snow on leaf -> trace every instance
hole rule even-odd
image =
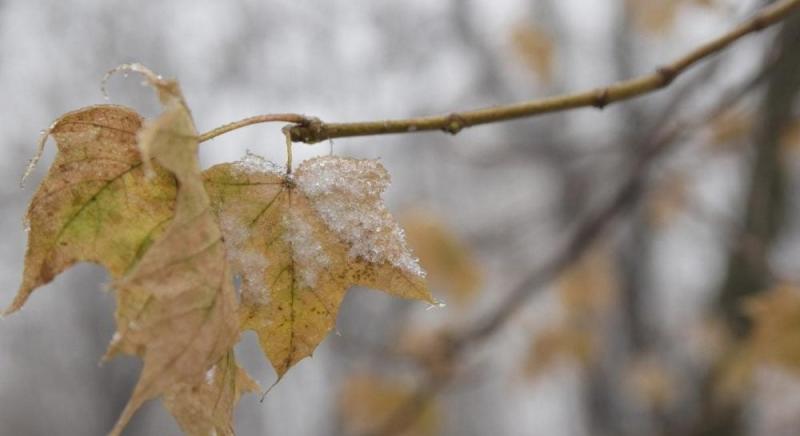
[[[230,351],[207,371],[203,381],[195,385],[187,384],[179,384],[169,389],[164,395],[164,404],[176,418],[183,431],[189,436],[206,436],[212,434],[216,434],[220,436],[234,436],[234,431],[232,426],[234,409],[241,395],[245,393],[258,391],[259,387],[236,362],[233,352]]]
[[[171,217],[175,196],[174,180],[167,172],[157,169],[155,178],[145,184],[140,154],[136,147],[136,133],[142,125],[142,118],[131,110],[120,106],[103,105],[89,107],[65,114],[54,123],[46,134],[54,136],[58,149],[54,163],[32,199],[26,217],[29,226],[28,241],[22,282],[16,297],[5,313],[20,309],[35,289],[49,282],[57,275],[77,262],[86,261],[102,264],[115,279],[128,270]]]
[[[146,71],[139,69],[157,90],[165,111],[157,118],[149,122],[138,132],[139,148],[147,163],[150,157],[176,176],[178,188],[173,219],[130,271],[113,285],[118,294],[117,323],[119,338],[113,345],[110,354],[120,351],[140,355],[144,361],[142,373],[130,399],[111,433],[118,436],[136,410],[146,401],[184,385],[195,386],[204,382],[206,372],[230,351],[238,338],[239,326],[236,314],[236,300],[220,229],[211,210],[200,172],[197,155],[198,139],[193,121],[176,82],[164,80]],[[179,395],[172,400],[172,411],[192,410],[190,405],[177,403],[182,397],[191,400],[191,396]],[[176,416],[181,423],[188,417]]]
[[[243,328],[257,331],[262,348],[280,377],[292,366],[312,352],[334,325],[336,314],[347,289],[355,284],[383,290],[392,295],[433,302],[424,282],[424,274],[406,244],[402,231],[383,204],[381,194],[390,181],[386,170],[376,161],[331,157],[322,157],[303,161],[293,177],[260,169],[248,163],[216,165],[205,172],[206,186],[220,221],[234,272],[242,277],[242,314]]]

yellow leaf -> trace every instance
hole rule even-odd
[[[452,376],[457,369],[451,344],[452,332],[447,329],[415,328],[406,332],[399,338],[396,348],[398,355],[412,358],[415,362],[423,367],[431,374],[437,377],[447,378]]]
[[[680,5],[683,0],[626,0],[626,6],[631,9],[634,23],[639,30],[647,33],[656,34],[664,34],[672,28]]]
[[[379,289],[396,296],[433,302],[424,282],[423,273],[405,243],[402,232],[382,203],[381,194],[390,181],[386,171],[377,161],[330,157],[316,158],[303,162],[292,177],[265,169],[251,154],[246,160],[236,164],[223,164],[210,168],[205,174],[206,183],[221,224],[234,272],[242,277],[242,319],[244,328],[256,331],[262,348],[280,377],[292,366],[304,357],[309,356],[333,326],[339,306],[349,286],[358,285]]]
[[[58,149],[53,165],[31,200],[26,217],[29,226],[28,243],[21,286],[15,299],[7,309],[6,314],[20,309],[35,289],[49,282],[57,275],[76,262],[87,261],[102,264],[117,279],[133,265],[172,216],[175,198],[174,181],[168,173],[159,169],[152,180],[145,182],[140,154],[136,146],[136,133],[142,125],[142,118],[130,109],[117,106],[103,105],[89,107],[66,114],[54,122],[47,133],[55,139]]]
[[[793,123],[789,124],[783,132],[780,139],[781,150],[785,153],[790,152],[797,152],[800,148],[800,119],[796,119]]]
[[[439,434],[439,407],[430,399],[421,399],[426,402],[421,405],[422,409],[421,413],[415,414],[413,422],[404,421],[392,422],[398,411],[410,401],[415,401],[413,390],[400,382],[383,379],[377,376],[365,375],[358,375],[350,378],[345,384],[340,397],[340,412],[345,435],[368,434],[381,430],[386,424],[395,424],[405,426],[402,431],[391,433],[400,436],[431,436]]]
[[[660,227],[664,227],[674,222],[685,209],[689,201],[690,194],[687,184],[686,176],[682,173],[678,173],[666,178],[655,186],[651,194],[647,196],[647,213],[649,221],[655,226]]]
[[[636,396],[655,410],[664,411],[672,405],[677,397],[677,393],[675,389],[676,384],[674,378],[667,368],[663,363],[653,356],[643,356],[634,360],[625,375],[628,385]]]
[[[715,394],[721,401],[728,402],[741,399],[751,387],[754,376],[754,370],[762,364],[776,364],[800,374],[800,291],[795,287],[787,285],[780,285],[746,301],[744,307],[753,323],[750,333],[743,341],[731,342],[719,364],[718,377]]]
[[[626,0],[626,6],[632,10],[632,14],[636,27],[641,31],[652,34],[665,34],[673,28],[677,17],[681,7],[687,6],[692,6],[704,8],[715,8],[719,6],[717,0]]]
[[[203,381],[205,373],[231,349],[238,338],[239,326],[236,314],[237,303],[220,231],[209,205],[209,198],[204,187],[197,157],[198,137],[190,114],[176,82],[164,80],[146,71],[142,71],[156,89],[165,108],[158,118],[147,123],[138,133],[140,150],[146,162],[151,158],[176,176],[178,186],[174,217],[163,232],[150,246],[136,265],[114,284],[118,297],[116,340],[112,344],[109,355],[122,351],[141,356],[144,361],[142,373],[131,397],[111,434],[118,435],[137,409],[146,401],[182,384],[195,385]]]
[[[733,404],[741,401],[748,393],[752,387],[754,371],[758,363],[752,349],[746,345],[741,347],[731,347],[717,364],[714,369],[716,373],[712,392],[714,400],[722,404]]]
[[[608,244],[599,244],[563,273],[557,282],[559,296],[565,311],[563,319],[555,325],[545,329],[536,335],[530,347],[523,366],[523,373],[530,377],[538,376],[559,358],[571,359],[583,365],[590,365],[597,352],[596,323],[609,307],[615,297],[617,288],[617,280],[614,268],[613,255]]]
[[[234,409],[241,395],[246,393],[259,391],[259,387],[236,362],[232,350],[210,368],[206,373],[203,381],[195,385],[187,384],[179,384],[172,387],[164,394],[164,401],[165,405],[175,417],[185,433],[192,436],[206,436],[215,434],[219,436],[234,436],[234,431],[232,426]]]
[[[406,213],[401,219],[410,246],[419,257],[421,265],[427,270],[429,280],[433,287],[442,290],[457,303],[464,304],[473,300],[482,285],[483,275],[480,268],[471,251],[457,236],[453,234],[439,218],[428,212],[418,209]]]
[[[612,251],[605,245],[601,244],[589,252],[562,274],[558,281],[558,289],[560,298],[566,309],[569,319],[580,319],[587,320],[588,317],[606,309],[614,300],[618,286],[613,255]]]
[[[728,110],[718,117],[716,117],[711,125],[712,136],[711,140],[713,145],[720,146],[730,145],[741,139],[746,137],[752,132],[754,125],[754,121],[751,114],[740,111]]]
[[[552,83],[553,70],[555,53],[555,45],[551,36],[543,30],[529,25],[517,26],[512,33],[512,43],[516,51],[535,74],[546,84]]]
[[[796,372],[800,372],[800,289],[788,286],[780,286],[772,290],[750,300],[746,307],[753,320],[753,329],[748,339],[749,345],[756,359],[779,364]]]
[[[565,358],[572,359],[583,365],[589,365],[595,354],[594,333],[589,329],[570,322],[566,322],[555,327],[547,329],[537,334],[528,352],[523,365],[523,373],[528,377],[535,377],[554,364],[558,358]]]

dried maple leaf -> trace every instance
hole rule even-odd
[[[164,394],[164,404],[176,418],[184,432],[190,435],[205,436],[215,434],[219,436],[233,436],[233,410],[240,396],[245,393],[259,391],[259,386],[236,363],[233,352],[230,352],[206,372],[203,382],[195,385],[181,384],[175,386]]]
[[[235,164],[223,164],[212,167],[205,174],[206,184],[219,218],[234,271],[242,277],[242,327],[257,332],[261,346],[280,378],[289,368],[312,352],[334,325],[336,314],[347,289],[355,284],[383,290],[396,296],[434,302],[425,285],[422,272],[406,245],[402,232],[382,203],[381,194],[390,181],[386,171],[377,161],[330,157],[316,158],[303,162],[292,177],[266,170],[251,155],[248,160]]]
[[[29,228],[22,283],[14,300],[6,310],[6,314],[19,310],[35,289],[49,282],[58,274],[77,262],[87,261],[102,264],[114,278],[119,278],[135,263],[158,232],[171,219],[175,196],[175,186],[171,176],[163,170],[156,170],[153,180],[145,182],[141,158],[136,145],[136,133],[142,125],[142,118],[130,109],[117,106],[104,105],[89,107],[66,114],[53,123],[46,135],[53,135],[58,148],[54,163],[33,197],[26,216]]]
[[[117,297],[117,330],[106,357],[122,352],[142,357],[144,364],[140,380],[111,433],[118,436],[143,402],[160,395],[188,435],[232,434],[232,414],[240,396],[258,387],[235,362],[232,349],[242,328],[255,329],[268,356],[281,376],[298,360],[310,354],[332,325],[343,295],[352,284],[381,288],[397,296],[433,301],[425,286],[422,272],[406,246],[402,232],[381,202],[380,195],[389,182],[387,173],[377,162],[332,158],[315,159],[302,164],[295,176],[258,170],[244,164],[218,166],[208,172],[205,183],[196,157],[199,138],[177,82],[164,80],[138,64],[124,68],[142,73],[157,91],[165,111],[156,119],[146,123],[132,110],[112,105],[93,106],[63,115],[48,130],[59,146],[55,162],[32,200],[27,217],[31,227],[21,288],[6,313],[17,311],[34,291],[76,262],[89,261],[105,266],[114,280],[112,285]],[[241,308],[235,295],[230,264],[244,278]],[[225,223],[225,243],[215,212]],[[214,210],[207,190],[214,193]]]
[[[114,279],[120,279],[133,268],[170,224],[175,206],[176,187],[174,177],[159,165],[153,165],[154,177],[146,178],[140,152],[137,147],[137,135],[143,124],[142,118],[132,110],[119,106],[101,105],[86,108],[66,114],[53,123],[47,134],[53,136],[58,147],[54,163],[31,201],[27,217],[30,227],[22,284],[7,313],[19,310],[35,289],[49,282],[58,274],[77,262],[88,261],[103,265]],[[208,300],[189,301],[197,296],[189,293],[173,300],[173,311],[168,310],[164,304],[153,304],[153,293],[120,290],[118,308],[120,330],[110,352],[122,351],[143,355],[148,349],[152,360],[157,344],[144,337],[133,340],[136,335],[120,333],[157,312],[166,323],[158,328],[168,332],[171,325],[176,327],[189,318],[192,306],[208,304]],[[191,404],[199,403],[196,397],[175,394],[189,386],[185,383],[169,387],[173,411],[191,410]],[[160,333],[163,348],[170,348],[174,335]],[[220,395],[219,409],[232,408],[234,401]],[[243,382],[241,392],[250,390],[250,385]],[[235,320],[232,306],[227,304],[231,319]],[[147,302],[148,310],[138,313]],[[176,413],[178,421],[186,420]],[[221,329],[221,336],[230,334]]]
[[[142,256],[138,263],[121,279],[113,283],[118,295],[117,324],[118,332],[109,354],[119,351],[140,355],[144,362],[142,373],[132,395],[111,434],[118,435],[137,409],[146,401],[182,385],[195,386],[202,382],[207,371],[231,350],[238,337],[239,326],[236,314],[237,304],[220,231],[210,207],[198,163],[197,151],[199,140],[193,121],[176,82],[163,80],[148,71],[133,68],[143,73],[158,92],[165,110],[158,118],[146,124],[138,133],[138,144],[145,163],[151,158],[175,176],[178,187],[173,220]],[[173,404],[173,411],[185,409]]]

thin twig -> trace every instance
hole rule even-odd
[[[507,105],[490,107],[469,111],[430,116],[403,119],[342,123],[325,123],[317,118],[295,113],[271,114],[254,116],[227,124],[200,135],[200,143],[228,132],[255,124],[280,121],[294,124],[289,129],[292,142],[315,143],[335,138],[441,130],[448,133],[455,134],[467,127],[498,122],[585,107],[603,108],[614,103],[627,100],[665,88],[690,68],[702,60],[721,51],[743,37],[762,30],[775,24],[800,7],[800,0],[783,0],[766,7],[751,18],[728,32],[698,47],[670,63],[658,68],[655,72],[592,90]]]
[[[616,83],[603,88],[542,99],[449,114],[405,119],[345,123],[325,123],[319,120],[298,124],[290,129],[292,140],[296,142],[314,143],[333,138],[440,130],[454,134],[468,127],[584,107],[593,107],[601,109],[610,104],[650,93],[668,86],[679,76],[700,61],[724,49],[742,37],[773,25],[800,7],[800,0],[783,0],[766,7],[749,19],[729,32],[698,47],[670,63],[658,68],[652,73]]]

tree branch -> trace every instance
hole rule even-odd
[[[455,134],[468,127],[584,107],[594,107],[599,109],[616,102],[627,100],[665,88],[696,63],[724,49],[746,35],[757,32],[780,21],[800,6],[800,0],[783,0],[766,7],[745,22],[726,33],[700,46],[669,64],[657,68],[655,72],[592,90],[502,106],[496,106],[463,112],[404,119],[343,123],[326,123],[316,119],[307,119],[288,129],[294,142],[314,143],[334,138],[440,130],[448,133]]]

